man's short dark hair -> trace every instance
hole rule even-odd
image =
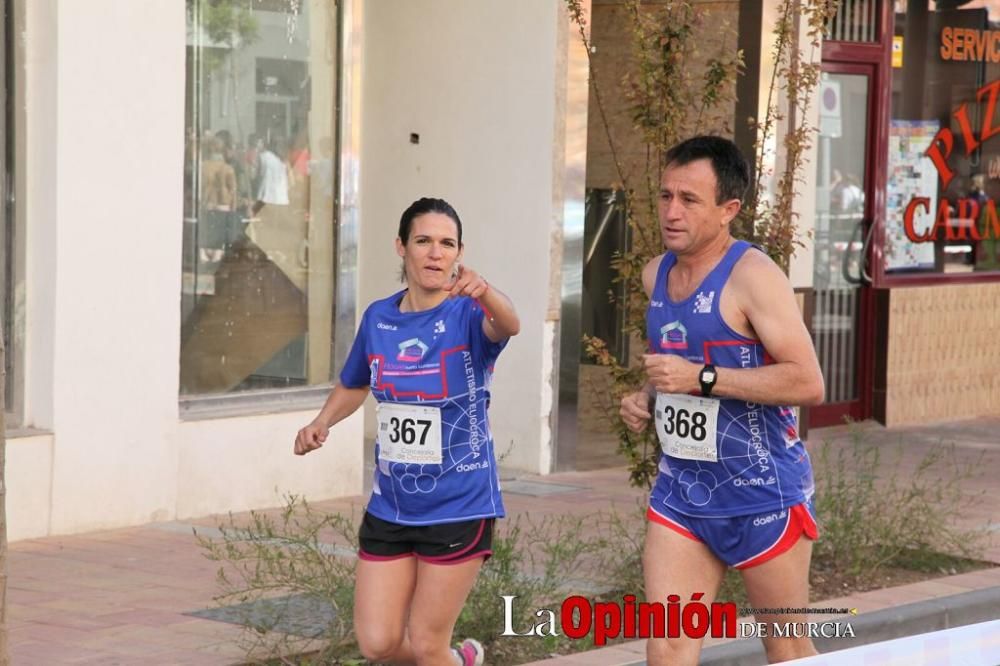
[[[672,147],[667,153],[664,160],[664,168],[675,166],[683,166],[698,160],[705,159],[709,160],[717,179],[716,205],[732,199],[738,199],[742,204],[750,182],[750,174],[748,162],[735,143],[728,139],[717,136],[703,135],[688,139]]]

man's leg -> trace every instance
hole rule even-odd
[[[707,605],[713,603],[726,569],[725,565],[702,543],[655,522],[649,522],[643,556],[643,567],[647,601],[667,604],[669,595],[678,595],[681,606],[690,601],[693,593],[704,593],[700,600]],[[702,639],[694,639],[683,636],[676,638],[650,638],[647,643],[647,659],[650,666],[693,666],[697,664],[701,647]]]
[[[808,579],[813,541],[803,535],[792,548],[778,556],[759,565],[741,570],[743,579],[751,605],[756,608],[807,607],[809,600],[809,588]],[[777,638],[769,635],[763,640],[769,664],[818,654],[809,637]],[[804,615],[784,615],[758,614],[755,620],[770,627],[772,622],[805,622],[808,618]]]

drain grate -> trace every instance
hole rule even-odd
[[[311,595],[300,594],[264,599],[253,602],[200,610],[184,613],[189,616],[264,629],[281,633],[309,638],[317,638],[323,636],[336,616],[336,611],[330,603]]]

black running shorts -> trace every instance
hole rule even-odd
[[[408,526],[385,521],[366,512],[359,531],[359,558],[370,561],[384,561],[413,556],[430,563],[439,564],[454,564],[480,557],[488,559],[492,553],[492,537],[495,518],[421,526]]]

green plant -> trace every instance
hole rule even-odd
[[[231,515],[218,529],[218,537],[195,534],[208,559],[221,563],[216,577],[221,592],[214,598],[222,607],[245,609],[237,620],[246,627],[241,643],[252,663],[285,664],[354,664],[360,658],[352,626],[356,537],[355,518],[319,511],[298,497],[290,496],[281,510],[274,514],[252,511],[245,520]],[[589,648],[586,641],[572,641],[562,636],[502,637],[506,620],[503,596],[513,596],[511,627],[522,634],[539,622],[536,611],[546,607],[558,612],[559,604],[567,595],[594,593],[594,581],[604,579],[599,566],[609,560],[604,552],[612,543],[597,529],[588,528],[592,517],[547,517],[535,519],[524,517],[505,523],[494,537],[492,558],[483,568],[457,622],[455,637],[473,636],[482,641],[489,651],[491,664],[518,664],[556,652],[566,652]],[[293,620],[284,601],[291,597],[317,601],[333,610],[331,623],[308,636],[286,633]]]
[[[954,445],[936,444],[909,470],[901,468],[902,443],[889,453],[856,426],[847,445],[825,446],[817,455],[817,510],[822,535],[813,550],[813,573],[829,577],[837,593],[868,589],[883,570],[897,568],[945,574],[977,566],[966,559],[980,555],[985,535],[957,527],[950,519],[979,498],[963,492],[963,483],[977,473],[977,461],[955,464]],[[586,516],[518,517],[500,524],[494,538],[492,559],[484,566],[455,626],[456,639],[471,635],[486,644],[491,665],[505,666],[592,648],[590,640],[573,641],[561,635],[523,636],[544,617],[535,612],[547,608],[558,614],[563,599],[577,593],[597,601],[620,600],[625,593],[645,598],[641,561],[646,527],[645,501],[623,511],[613,509]],[[318,600],[334,609],[333,621],[310,638],[283,633],[288,624],[280,606],[271,607],[275,615],[249,614],[240,621],[247,626],[243,644],[252,663],[351,666],[361,664],[351,625],[354,588],[355,519],[323,512],[296,497],[289,497],[285,507],[274,513],[253,512],[245,519],[230,516],[220,528],[218,538],[197,536],[208,557],[219,564],[220,605],[243,604],[296,595]],[[738,571],[729,570],[716,597],[743,608],[750,605]],[[507,622],[504,597],[512,597],[510,627],[520,636],[502,636]]]
[[[636,159],[627,161],[618,147],[621,142],[612,123],[599,67],[594,58],[584,10],[579,0],[566,0],[570,15],[577,26],[590,61],[590,91],[610,148],[617,180],[612,187],[624,191],[622,209],[631,239],[631,248],[614,257],[611,267],[624,293],[618,305],[624,309],[624,335],[644,338],[646,296],[640,278],[645,263],[662,251],[657,213],[660,167],[663,155],[673,144],[690,135],[705,132],[726,122],[719,110],[734,101],[734,80],[742,64],[742,53],[735,49],[736,33],[727,25],[718,26],[721,41],[715,54],[704,55],[698,37],[705,20],[704,9],[690,2],[670,1],[655,4],[636,0],[622,0],[630,33],[631,56],[627,73],[619,89],[635,131],[642,137],[642,149]],[[620,364],[603,340],[585,335],[584,352],[612,374],[612,389],[599,404],[620,443],[619,450],[628,461],[632,484],[649,487],[655,477],[659,446],[651,430],[639,435],[630,433],[616,413],[621,396],[641,385],[644,373],[636,363]],[[690,66],[698,62],[702,68]]]
[[[648,522],[646,518],[647,501],[643,499],[637,502],[634,508],[624,513],[613,509],[593,516],[591,522],[595,530],[595,549],[598,555],[593,572],[604,582],[600,595],[620,599],[625,594],[633,594],[640,599],[645,597],[645,583],[642,567],[642,558]]]
[[[240,51],[258,40],[260,36],[259,22],[253,11],[252,0],[186,0],[188,24],[195,50],[196,68],[200,69],[198,87],[217,76],[227,77],[229,94],[234,105],[238,105],[239,96],[240,67],[237,56]],[[242,137],[241,117],[238,112],[235,116],[237,134]]]
[[[537,519],[517,517],[495,534],[492,557],[482,570],[456,624],[455,637],[473,636],[484,643],[491,664],[517,664],[542,658],[549,654],[586,649],[590,645],[569,640],[564,636],[502,636],[506,621],[503,597],[517,597],[511,604],[510,627],[522,635],[544,619],[535,614],[541,609],[548,609],[558,614],[559,604],[568,594],[585,593],[593,586],[593,576],[604,542],[594,534],[586,534],[591,517],[562,517],[548,516]]]
[[[821,64],[817,55],[828,19],[835,14],[840,0],[784,0],[773,30],[774,42],[771,58],[775,65],[772,71],[764,119],[749,118],[748,122],[757,135],[754,153],[756,182],[746,205],[737,221],[737,228],[752,230],[752,238],[787,274],[793,254],[802,244],[797,235],[799,213],[794,208],[797,186],[802,183],[805,158],[818,128],[806,122],[820,76]],[[767,144],[775,137],[777,123],[786,120],[790,126],[780,139],[784,158],[781,169],[774,175],[766,163]],[[807,55],[797,45],[796,18],[801,18],[811,52]],[[768,198],[764,180],[776,175],[772,198]],[[783,93],[787,101],[782,109],[775,99],[776,93]]]
[[[214,45],[232,49],[248,45],[257,40],[259,36],[259,23],[252,10],[252,0],[187,0],[186,5],[190,23],[203,30]]]
[[[608,107],[600,65],[595,61],[584,10],[579,0],[566,0],[569,13],[576,25],[590,61],[591,96],[609,146],[617,181],[611,187],[623,191],[622,208],[631,239],[630,248],[615,257],[611,267],[623,294],[617,304],[624,310],[624,335],[644,340],[646,296],[640,276],[645,265],[663,251],[656,205],[663,154],[678,141],[700,133],[728,134],[736,79],[743,65],[743,54],[735,48],[735,32],[727,25],[713,25],[713,33],[720,36],[715,46],[704,47],[706,6],[679,0],[656,2],[621,0],[629,25],[631,55],[619,92],[627,107],[633,131],[641,137],[642,148],[634,159],[627,160]],[[765,118],[750,120],[756,132],[755,161],[757,179],[742,219],[753,222],[735,227],[751,230],[752,237],[786,272],[797,243],[797,215],[792,205],[804,166],[804,155],[816,130],[804,122],[819,75],[815,54],[826,18],[836,9],[836,2],[828,0],[783,0],[774,30],[774,66]],[[639,487],[650,487],[657,471],[659,446],[651,427],[639,435],[628,431],[617,412],[621,397],[643,384],[644,374],[635,354],[629,363],[619,363],[604,340],[584,335],[584,352],[612,375],[612,390],[599,394],[599,404],[629,466],[631,483]],[[788,120],[790,128],[782,139],[785,159],[772,197],[765,196],[764,180],[774,175],[765,162],[765,147],[771,143],[779,121]],[[812,53],[805,54],[794,41],[800,16],[807,27]],[[777,97],[783,97],[784,111],[779,106]]]
[[[276,660],[280,663],[301,663],[297,661],[283,661],[286,654],[314,653],[316,663],[345,663],[340,660],[358,657],[353,631],[354,562],[352,555],[357,546],[356,522],[353,518],[314,510],[304,499],[289,495],[285,505],[276,516],[252,511],[246,523],[231,516],[220,526],[218,539],[195,534],[208,559],[221,563],[216,576],[220,592],[215,598],[220,605],[239,605],[246,610],[240,621],[247,629],[243,636],[243,646],[253,660]],[[313,635],[304,636],[287,633],[279,629],[290,620],[288,604],[267,602],[290,597],[332,608],[332,620]],[[345,544],[339,548],[331,543]]]
[[[814,549],[814,568],[849,577],[862,585],[889,567],[934,571],[938,568],[955,566],[956,559],[974,558],[982,552],[984,532],[961,528],[953,522],[953,517],[980,500],[980,496],[970,496],[963,489],[964,482],[979,473],[976,461],[963,464],[957,461],[955,444],[936,443],[920,458],[913,470],[902,470],[903,442],[890,447],[866,440],[862,427],[853,424],[848,444],[824,445],[818,454],[816,468],[816,507],[822,534]]]

